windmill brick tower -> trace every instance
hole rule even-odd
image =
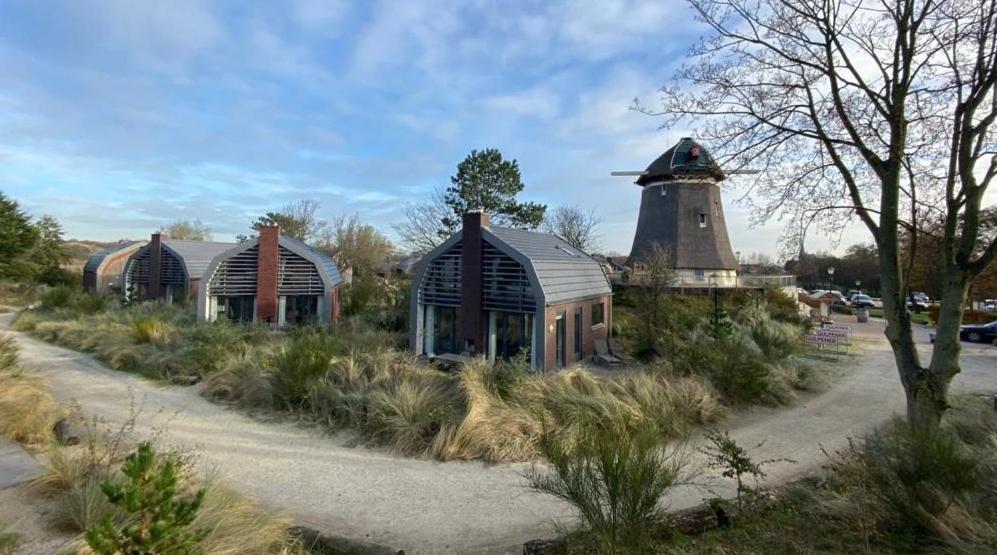
[[[735,286],[738,264],[730,246],[718,184],[727,177],[708,152],[691,138],[682,138],[678,143],[663,153],[643,172],[623,172],[640,175],[635,183],[642,188],[642,198],[637,227],[627,266],[634,267],[644,260],[656,243],[667,250],[672,267],[676,270],[677,278],[681,283],[726,286]]]

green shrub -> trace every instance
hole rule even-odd
[[[132,330],[134,342],[138,344],[154,344],[163,342],[170,331],[170,325],[159,317],[150,315],[137,318],[132,321]]]
[[[556,434],[545,434],[539,448],[550,465],[550,471],[533,466],[526,476],[530,487],[538,492],[554,496],[572,505],[579,515],[594,552],[602,553],[634,553],[648,549],[654,522],[662,518],[659,501],[678,480],[681,468],[677,458],[663,449],[656,433],[628,428],[619,429],[595,429],[576,439],[565,440]]]
[[[111,504],[123,510],[128,516],[126,525],[118,525],[108,516],[98,524],[86,529],[86,544],[98,555],[172,553],[194,554],[203,552],[197,543],[208,534],[206,530],[190,529],[203,502],[205,490],[199,490],[192,496],[178,497],[180,485],[178,462],[174,457],[158,457],[149,442],[143,442],[126,459],[121,469],[127,481],[108,480],[101,483],[101,489]]]
[[[344,353],[345,349],[338,337],[320,331],[306,330],[298,333],[272,359],[271,365],[273,369],[271,379],[275,397],[280,406],[287,409],[314,408],[314,394],[322,379],[326,376],[333,358]]]
[[[86,292],[77,295],[72,303],[72,309],[77,313],[83,315],[93,315],[104,311],[114,302],[113,298],[107,295]]]
[[[41,294],[40,299],[42,306],[51,309],[56,309],[68,307],[73,302],[76,292],[75,288],[65,285],[59,285],[47,289]]]
[[[0,524],[0,555],[13,555],[17,549],[19,541],[19,537],[16,533],[8,531],[6,527]]]

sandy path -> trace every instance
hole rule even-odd
[[[552,520],[571,517],[567,506],[524,490],[522,475],[525,465],[489,465],[399,458],[380,451],[350,446],[348,437],[323,435],[318,431],[284,423],[264,423],[200,397],[198,387],[167,386],[106,368],[90,357],[15,333],[22,347],[23,366],[47,379],[58,398],[76,400],[89,412],[98,414],[117,423],[129,416],[130,393],[145,406],[138,432],[148,433],[167,422],[166,441],[198,449],[203,464],[219,467],[238,490],[267,506],[285,512],[304,524],[335,534],[404,549],[409,553],[519,553],[524,540],[552,535]],[[769,467],[769,483],[784,481],[816,468],[824,461],[820,446],[832,451],[846,446],[848,437],[855,437],[890,418],[904,406],[902,393],[880,323],[852,326],[863,353],[830,390],[793,408],[759,409],[736,414],[726,421],[734,438],[744,446],[764,445],[752,452],[757,459],[788,458],[799,462]],[[966,346],[963,373],[956,378],[955,391],[997,391],[997,347]],[[669,503],[673,509],[698,504],[706,494],[690,485],[675,492]],[[729,494],[731,485],[714,477],[701,476],[697,481]],[[0,329],[8,326],[10,315],[0,316]]]

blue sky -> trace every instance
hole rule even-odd
[[[521,164],[526,200],[596,209],[604,219],[602,247],[628,253],[641,195],[627,179],[609,177],[610,170],[641,169],[688,131],[660,129],[657,119],[628,110],[634,97],[651,102],[701,31],[686,4],[678,1],[458,1],[348,2],[344,0],[291,0],[284,2],[229,2],[100,0],[4,2],[0,21],[0,188],[34,214],[49,213],[62,220],[69,237],[105,240],[142,236],[178,218],[199,218],[210,226],[216,240],[230,240],[262,212],[303,197],[320,201],[325,219],[355,212],[390,236],[403,202],[420,200],[447,181],[459,161],[473,148],[495,147]],[[723,193],[732,243],[741,252],[776,252],[779,223],[749,229],[747,208],[734,202],[742,193],[734,182]],[[808,239],[808,251],[831,247],[826,237]],[[843,243],[866,239],[860,229],[851,230]]]

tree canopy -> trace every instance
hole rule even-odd
[[[545,205],[529,202],[519,202],[516,197],[525,187],[522,181],[517,160],[506,161],[497,149],[490,148],[479,151],[474,149],[457,167],[457,173],[451,177],[451,185],[445,190],[444,201],[451,211],[443,218],[440,236],[446,238],[460,228],[464,214],[473,209],[481,209],[488,213],[496,223],[513,227],[535,229],[542,223],[546,209]]]
[[[287,203],[278,210],[266,213],[251,224],[251,229],[258,234],[261,228],[275,225],[281,227],[281,233],[309,243],[319,239],[326,223],[318,218],[316,214],[319,207],[318,201],[305,199]],[[240,240],[245,238],[240,236]]]
[[[561,206],[547,214],[543,221],[542,228],[544,232],[556,235],[583,252],[590,252],[598,248],[599,244],[598,228],[602,221],[601,217],[593,210],[586,211],[576,206]]]
[[[29,216],[21,210],[17,202],[0,192],[0,279],[21,279],[28,272],[23,256],[31,251],[38,242],[39,234],[37,227],[32,224]]]
[[[190,220],[184,219],[179,219],[159,230],[172,239],[183,240],[206,241],[211,241],[211,235],[210,228],[199,219]]]

